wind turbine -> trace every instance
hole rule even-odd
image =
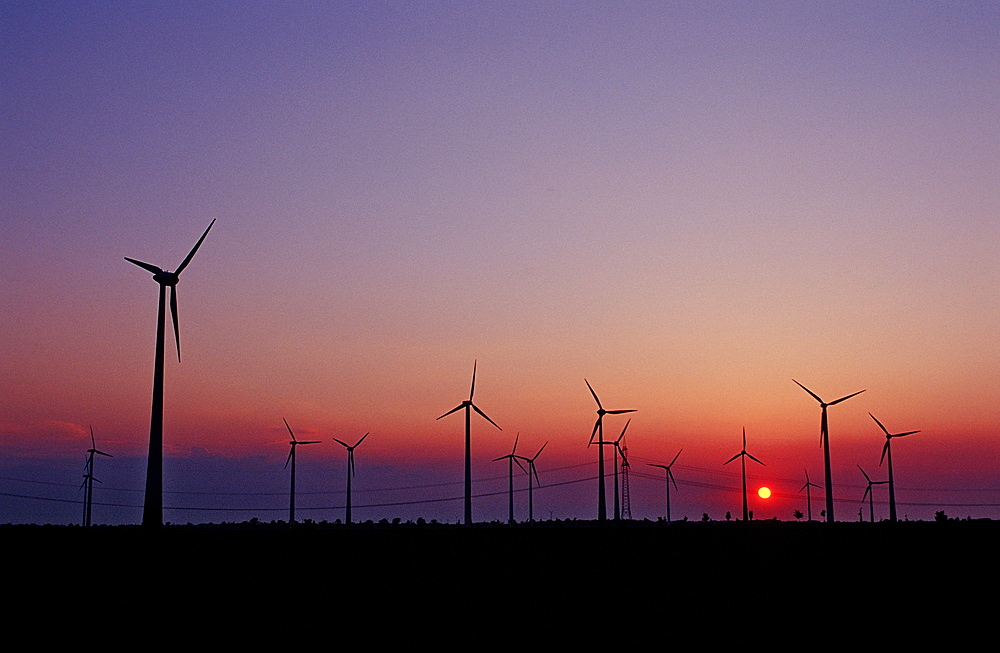
[[[665,470],[666,490],[666,522],[671,524],[670,497],[670,483],[673,482],[675,489],[678,489],[671,470],[672,466],[676,461],[682,450],[679,450],[669,465],[655,464],[648,463],[648,465],[664,469]],[[745,499],[745,489],[744,491],[744,501]]]
[[[91,526],[93,486],[94,481],[101,482],[93,476],[94,468],[94,459],[95,455],[101,455],[109,457],[113,455],[97,450],[92,425],[90,431],[92,442],[92,447],[87,450],[88,454],[86,465],[86,474],[84,474],[85,500],[84,507],[83,526],[87,527]]]
[[[886,440],[880,461],[880,466],[888,457],[888,477],[890,508],[890,522],[896,522],[897,518],[895,502],[893,474],[890,442],[892,438],[902,437],[920,432],[919,430],[894,434],[890,434],[879,420],[869,413],[872,418],[878,425],[886,436]]]
[[[816,484],[810,482],[809,476],[807,470],[805,470],[806,482],[800,490],[800,492],[804,490],[807,492],[807,520],[811,522],[812,521],[811,514],[811,487],[820,488],[820,486]]]
[[[865,498],[869,498],[870,518],[870,522],[874,524],[873,499],[873,495],[872,486],[878,484],[886,484],[890,481],[872,481],[868,474],[858,465],[859,469],[866,479],[867,483],[866,489],[861,501],[864,502]]]
[[[287,469],[291,462],[290,485],[290,494],[289,525],[294,525],[295,501],[295,474],[296,448],[300,445],[306,445],[319,443],[322,441],[298,441],[287,422],[283,417],[283,421],[291,437],[289,454],[286,460],[285,468]]]
[[[364,440],[370,433],[366,433],[352,446],[336,438],[332,438],[345,447],[348,454],[347,488],[346,507],[346,511],[345,524],[352,524],[351,499],[351,482],[352,478],[355,474],[355,464],[354,451]]]
[[[146,527],[158,527],[162,525],[162,439],[165,316],[166,298],[166,288],[170,287],[170,307],[178,358],[180,362],[180,348],[176,288],[181,273],[190,262],[215,222],[214,218],[209,226],[186,257],[174,272],[165,271],[154,265],[126,257],[126,260],[152,273],[154,279],[159,285],[158,311],[149,446],[142,524]]]
[[[605,410],[602,405],[595,391],[586,379],[584,380],[587,385],[597,404],[598,408],[597,412],[598,416],[589,442],[588,447],[594,443],[594,436],[599,434],[598,444],[599,462],[598,521],[606,522],[606,501],[605,478],[603,448],[605,443],[603,436],[603,417],[607,414],[622,414],[632,412],[636,412],[635,409],[619,410]]]
[[[528,463],[529,493],[529,523],[534,521],[533,518],[533,506],[532,473],[540,488],[540,481],[538,478],[537,469],[535,465],[535,461],[547,445],[546,441],[534,456],[530,458],[522,456],[516,456]]]
[[[465,408],[465,482],[464,515],[465,525],[470,526],[472,522],[471,455],[471,410],[474,410],[498,429],[502,430],[498,425],[473,403],[477,362],[475,361],[469,400],[463,402],[456,407],[437,418],[438,420],[459,410]]]
[[[519,438],[519,432],[515,438],[515,442],[513,447],[511,453],[494,459],[494,462],[505,459],[509,459],[509,513],[508,524],[515,524],[514,515],[514,508],[513,469],[515,462],[523,471],[528,472],[521,463],[516,454],[516,448]],[[530,472],[529,474],[529,485],[530,483]]]
[[[762,465],[766,465],[746,451],[746,443],[745,426],[743,429],[743,448],[740,453],[735,455],[723,464],[728,464],[738,458],[741,458],[742,485],[743,495],[743,521],[749,521],[749,516],[747,494],[746,474],[745,469],[745,461],[747,457]]]
[[[621,446],[622,441],[631,420],[628,420],[618,439],[612,442],[606,442],[602,445],[613,447],[614,461],[613,465],[614,475],[614,520],[618,522],[621,518],[621,511],[619,494],[618,461],[618,454],[621,453],[624,461],[625,459],[625,453]]]
[[[826,518],[828,522],[834,522],[834,506],[833,489],[829,448],[827,410],[828,406],[833,406],[865,391],[859,391],[830,402],[825,402],[817,395],[800,383],[792,380],[820,403],[822,409],[821,424],[821,444],[824,450],[824,461],[826,493]]]

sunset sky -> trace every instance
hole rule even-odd
[[[637,413],[606,417],[607,433],[617,437],[627,417],[632,517],[654,519],[664,513],[664,465],[679,451],[672,517],[741,514],[739,463],[723,466],[748,437],[750,486],[768,485],[775,496],[750,502],[757,518],[789,519],[805,507],[804,478],[823,484],[819,405],[792,381],[796,379],[828,401],[864,389],[865,393],[829,409],[837,520],[857,520],[865,485],[858,464],[877,480],[883,437],[870,412],[894,432],[922,431],[892,443],[899,517],[1000,517],[1000,219],[1000,7],[997,3],[225,2],[6,2],[0,4],[0,339],[0,522],[80,522],[83,468],[91,425],[105,457],[97,460],[94,521],[137,524],[141,517],[155,334],[157,284],[125,256],[175,270],[213,218],[218,220],[177,287],[183,360],[179,364],[168,328],[164,428],[164,519],[173,522],[287,518],[286,419],[300,438],[325,441],[298,451],[298,518],[342,519],[347,455],[339,444],[372,433],[356,452],[355,519],[461,519],[464,432],[461,413],[435,420],[466,398],[477,360],[476,402],[503,430],[473,417],[474,519],[507,519],[507,454],[519,433],[518,453],[540,455],[535,517],[596,518],[597,451],[586,446],[597,414],[585,377],[608,409],[635,408]],[[876,518],[888,516],[887,492],[877,487]],[[527,517],[527,494],[517,495],[517,519]],[[813,491],[815,518],[824,492]]]

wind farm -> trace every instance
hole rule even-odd
[[[431,626],[391,629],[417,639],[441,637],[438,626],[523,637],[522,622],[580,638],[587,627],[624,639],[641,628],[712,637],[721,632],[844,631],[863,588],[894,637],[954,621],[929,616],[930,605],[969,606],[967,579],[981,577],[1000,516],[999,338],[1000,151],[998,9],[994,3],[253,3],[37,3],[3,2],[0,179],[0,341],[0,527],[16,570],[14,623],[39,604],[97,618],[97,612],[170,629],[178,617],[242,628],[266,600],[281,601],[272,621],[316,614],[379,630],[416,605]],[[920,625],[893,620],[907,594],[926,597]],[[166,594],[196,597],[182,616]],[[136,615],[138,592],[163,602]],[[693,612],[713,618],[705,630],[684,619]],[[544,605],[564,606],[566,615],[538,618]],[[744,427],[748,440],[737,455],[731,442]]]

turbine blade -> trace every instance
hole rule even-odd
[[[460,405],[449,411],[437,418],[438,420],[455,412],[463,408],[465,404],[460,404]]]
[[[90,427],[90,431],[92,442],[92,448],[96,449],[96,445],[92,424]]]
[[[370,433],[371,432],[366,432],[358,441],[354,446],[353,448],[357,447],[367,438]]]
[[[215,219],[213,219],[201,237],[187,256],[176,270],[174,274],[179,275],[189,263],[204,240],[212,226],[214,225]]]
[[[181,359],[178,319],[176,288],[175,286],[170,286],[170,306],[178,358],[179,363]]]
[[[104,452],[99,451],[95,451],[97,454],[109,457],[113,457],[112,455]]]
[[[290,427],[285,419],[286,418],[282,418],[291,437],[294,442],[296,440],[295,436]]]
[[[294,453],[294,444],[290,449],[289,454],[287,458],[285,463],[284,468],[287,469],[288,465],[292,458]]]
[[[672,466],[679,456],[682,451],[682,449],[678,451],[678,452],[675,456],[671,462],[668,466],[668,467],[672,467]]]
[[[618,445],[624,437],[627,429],[630,423],[630,418],[626,423],[626,424],[623,428],[621,434],[617,440],[615,441],[615,445],[618,446]]]
[[[607,414],[621,414],[633,412],[637,412],[637,409],[629,409],[625,410],[614,410],[606,411]]]
[[[883,463],[887,453],[890,447],[890,442],[888,438],[887,438],[886,442],[883,448],[879,464],[880,468]]]
[[[867,497],[871,490],[871,484],[869,484],[866,488],[861,500],[863,502]]]
[[[890,435],[888,431],[880,421],[873,415],[869,412],[869,414],[872,418],[878,425],[887,437]]]
[[[599,408],[599,409],[604,410],[598,397],[587,379],[585,377],[585,381]]]
[[[534,474],[536,481],[539,487],[541,486],[540,481],[538,477],[537,469],[532,461],[531,463],[530,461],[529,466],[531,470]],[[529,482],[530,480],[530,474],[529,476]]]
[[[744,455],[744,452],[740,452],[740,453],[735,455],[724,463],[724,465],[729,463],[735,460],[741,456]]]
[[[669,481],[671,481],[676,489],[677,489],[677,485],[672,473],[670,469],[668,468],[666,472]]]
[[[474,404],[470,404],[475,411],[492,424],[497,428],[502,431],[502,428],[498,426],[495,422],[476,406]]]
[[[517,444],[519,439],[519,431],[516,435],[514,445],[512,449],[511,455],[513,455],[516,451]]]
[[[594,441],[594,437],[595,437],[601,424],[603,415],[599,415],[597,420],[596,420],[594,428],[588,444],[588,447],[592,445]]]
[[[858,467],[861,472],[869,483],[871,482],[871,479],[870,478],[864,470],[858,464]]]
[[[339,439],[335,438],[333,438],[333,440],[339,443],[349,450],[350,452],[351,447],[345,442]]]
[[[902,437],[921,432],[918,430],[915,431],[905,432],[904,433],[894,434],[890,437]]]
[[[829,406],[835,405],[859,394],[866,391],[862,390],[857,392],[856,392],[836,400],[827,404]]]
[[[822,399],[817,395],[803,385],[797,381],[793,379],[793,381],[809,394],[821,404],[823,403]]]
[[[349,459],[350,471],[352,476],[356,475],[355,464],[355,460],[353,450],[349,452]]]
[[[147,263],[126,257],[123,258],[128,261],[154,274],[159,274],[163,272],[161,268]]]
[[[764,466],[766,466],[767,465],[752,455],[748,453],[744,454],[754,461]]]
[[[548,442],[542,445],[542,446],[535,455],[535,456],[530,459],[532,462],[537,459],[540,454],[545,447],[547,446]]]
[[[474,368],[470,392],[470,396],[469,401],[472,402],[474,394],[476,374],[477,361],[474,360]]]
[[[530,475],[530,472],[528,472],[520,461],[516,456],[513,460],[518,466],[521,470]]]

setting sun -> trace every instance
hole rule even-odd
[[[758,490],[758,496],[763,499],[768,499],[771,495],[771,491],[768,487],[764,486]]]

